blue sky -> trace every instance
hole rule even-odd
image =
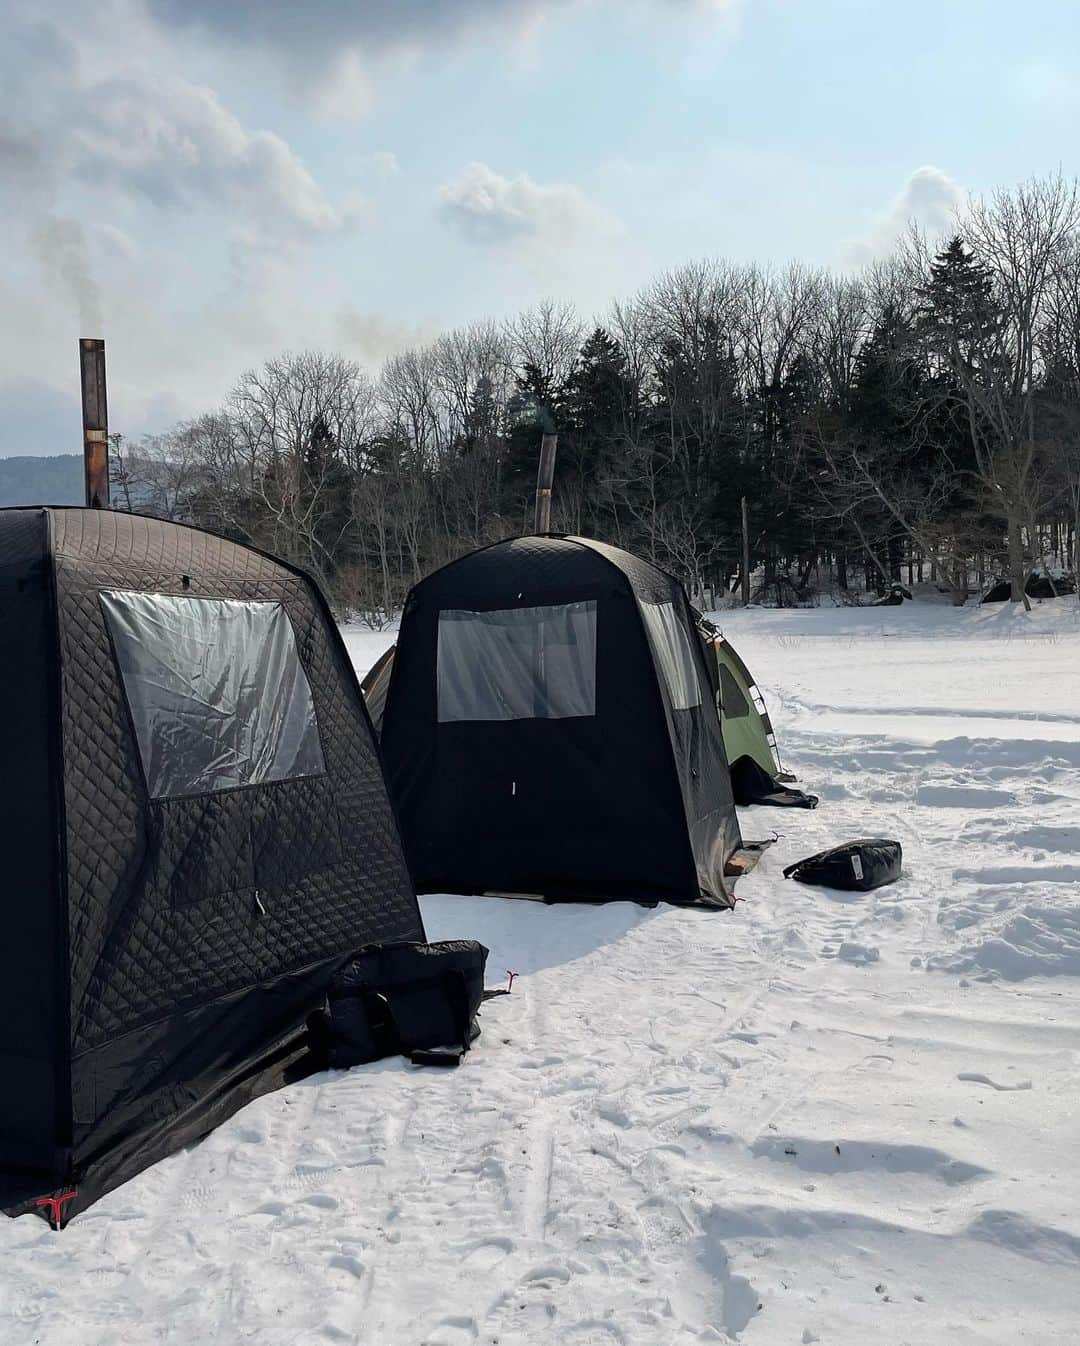
[[[546,297],[572,300],[588,315],[635,291],[660,270],[707,255],[850,268],[885,252],[910,216],[939,231],[963,198],[1043,172],[1075,173],[1080,10],[1059,0],[861,3],[851,0],[428,0],[344,4],[334,0],[103,0],[91,9],[69,0],[22,6],[15,0],[0,19],[0,412],[8,429],[0,453],[78,451],[76,336],[103,332],[108,343],[112,427],[130,434],[153,432],[216,404],[243,369],[286,348],[336,348],[376,369],[383,356],[446,327],[512,312]]]

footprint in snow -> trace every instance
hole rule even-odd
[[[616,1323],[600,1319],[586,1319],[569,1328],[564,1338],[568,1346],[611,1346],[611,1342],[622,1343],[626,1340],[625,1333]]]
[[[567,1284],[571,1278],[571,1272],[566,1266],[555,1263],[539,1264],[522,1276],[522,1283],[552,1283]]]
[[[961,785],[924,785],[917,788],[914,801],[919,805],[936,807],[981,808],[1014,805],[1017,799],[1011,792],[985,787]]]
[[[468,1346],[477,1339],[478,1331],[475,1320],[468,1316],[451,1316],[441,1320],[431,1334],[423,1338],[423,1346]]]
[[[265,1215],[276,1217],[283,1215],[287,1208],[286,1203],[277,1200],[273,1200],[264,1203],[257,1207],[252,1213],[258,1215]]]
[[[303,1204],[326,1210],[336,1210],[339,1206],[339,1201],[334,1197],[328,1194],[320,1193],[315,1193],[301,1199],[298,1204]]]
[[[956,1076],[959,1081],[981,1084],[1001,1092],[1032,1090],[1033,1085],[1031,1080],[1025,1080],[1014,1083],[1002,1083],[994,1080],[985,1074],[977,1072],[961,1072]]]
[[[481,1243],[473,1247],[464,1257],[462,1265],[472,1270],[485,1272],[490,1270],[507,1257],[514,1247],[509,1239],[496,1239]]]
[[[850,1069],[857,1070],[890,1070],[894,1065],[894,1058],[888,1054],[872,1053],[863,1057],[861,1061]]]
[[[857,966],[864,966],[880,960],[880,950],[875,946],[866,945],[853,941],[844,941],[840,945],[836,956],[841,960]]]
[[[365,1271],[365,1266],[358,1258],[345,1254],[334,1254],[329,1260],[328,1264],[330,1268],[347,1272],[359,1280],[363,1278]]]

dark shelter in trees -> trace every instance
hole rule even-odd
[[[682,584],[654,566],[612,546],[575,537],[547,535],[513,539],[473,552],[415,585],[407,599],[381,727],[384,763],[414,879],[420,891],[523,893],[555,900],[616,898],[729,907],[733,902],[726,870],[742,847],[710,670]]]
[[[367,942],[423,939],[422,925],[355,675],[326,602],[309,578],[263,554],[183,525],[128,514],[78,509],[0,510],[0,695],[8,717],[0,748],[0,848],[5,858],[0,981],[0,1210],[36,1209],[62,1221],[156,1160],[201,1136],[248,1101],[310,1068],[303,1026],[344,957]]]

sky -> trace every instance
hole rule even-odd
[[[545,298],[573,301],[585,316],[598,315],[666,269],[707,256],[852,269],[886,253],[911,218],[938,234],[965,198],[1051,171],[1078,172],[1076,127],[1080,122],[1080,7],[1053,0],[539,0],[96,0],[4,0],[0,19],[0,455],[80,452],[77,337],[106,337],[111,430],[138,437],[217,406],[243,371],[286,350],[333,349],[376,371],[385,356],[475,319],[506,317]]]

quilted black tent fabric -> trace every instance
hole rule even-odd
[[[390,675],[381,730],[384,763],[414,879],[420,891],[527,893],[553,900],[628,900],[724,906],[733,904],[724,865],[741,844],[715,699],[683,586],[658,568],[617,548],[579,538],[547,535],[511,539],[472,553],[427,577],[409,593]],[[595,603],[595,705],[591,714],[444,719],[439,712],[440,614],[500,613]],[[698,705],[676,706],[642,615],[647,604],[669,605],[687,659]]]
[[[1,895],[6,936],[0,951],[0,1207],[14,1214],[44,1196],[75,1190],[62,1212],[68,1217],[154,1160],[203,1134],[247,1101],[306,1069],[304,1021],[344,957],[375,941],[423,939],[423,928],[362,698],[332,615],[311,579],[262,553],[183,525],[118,512],[59,509],[0,510],[0,690],[8,727],[0,743],[0,839],[8,872]],[[324,772],[186,796],[150,799],[101,600],[102,591],[279,603],[285,610],[314,707]]]

